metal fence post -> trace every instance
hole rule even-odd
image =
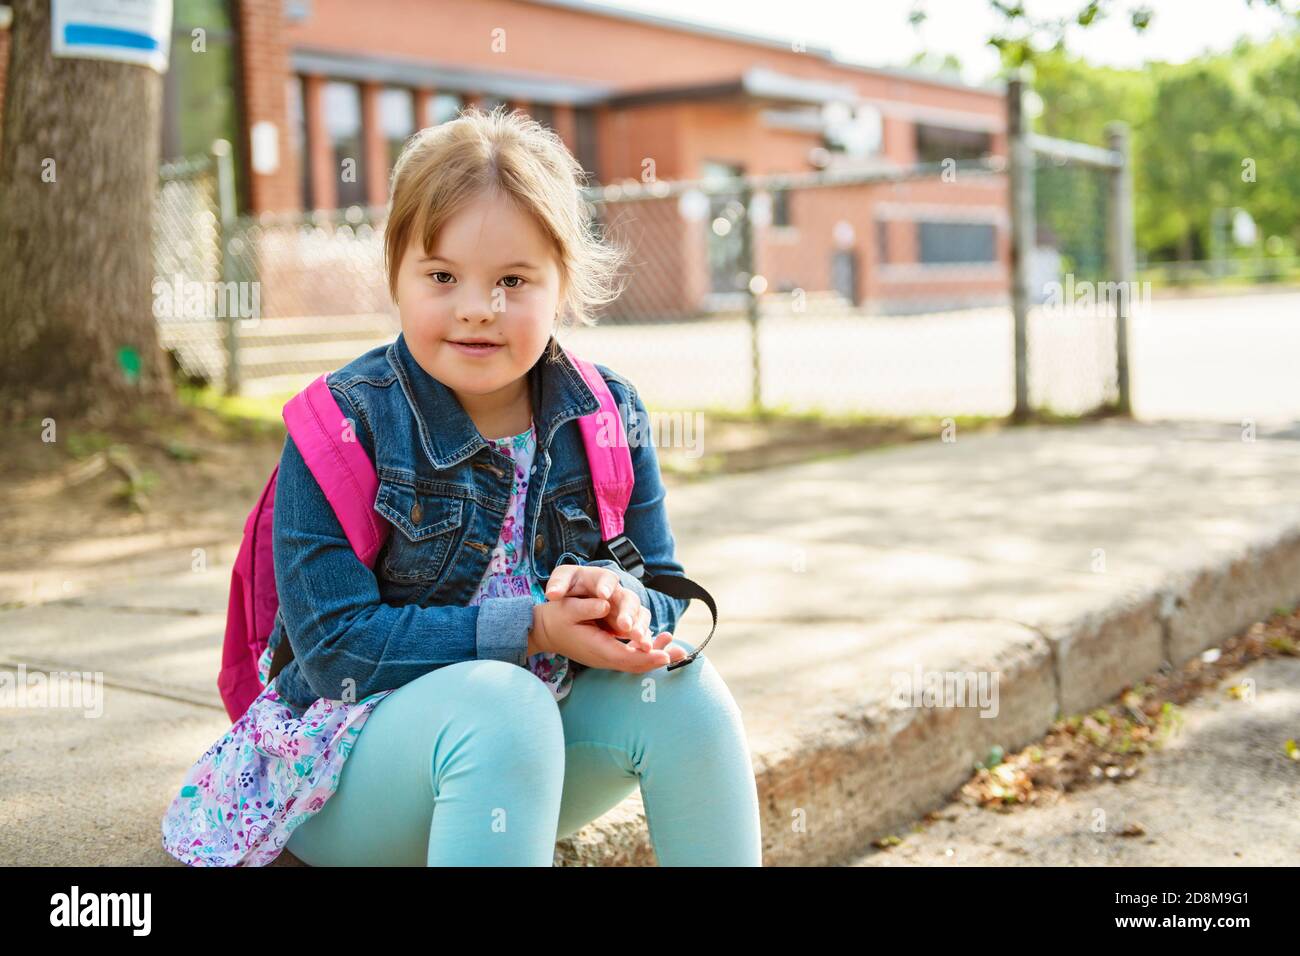
[[[1015,404],[1011,420],[1018,422],[1025,421],[1029,416],[1027,340],[1028,311],[1030,304],[1030,281],[1031,257],[1036,241],[1034,168],[1035,158],[1028,137],[1029,132],[1023,109],[1023,80],[1016,78],[1008,81],[1007,92],[1008,139],[1008,168],[1010,207],[1015,366]]]
[[[236,207],[233,156],[231,144],[222,138],[213,142],[211,149],[216,164],[219,213],[220,278],[223,289],[230,287],[225,284],[233,282],[237,271],[230,248],[235,233]],[[226,328],[225,340],[227,361],[226,368],[225,391],[227,395],[239,394],[240,383],[238,329],[238,316],[233,314],[225,316]]]
[[[1119,414],[1132,416],[1128,345],[1128,318],[1132,311],[1136,270],[1135,228],[1132,204],[1132,179],[1128,126],[1122,122],[1114,122],[1106,125],[1107,142],[1111,150],[1119,154],[1122,163],[1110,173],[1109,194],[1108,264],[1113,282],[1119,283],[1120,292],[1115,298],[1116,362]]]
[[[746,278],[745,287],[747,307],[747,317],[750,329],[751,355],[751,412],[762,413],[760,330],[759,323],[760,317],[759,298],[754,288],[753,281],[755,274],[753,223],[751,212],[753,193],[752,185],[746,180],[740,195],[742,211],[740,260],[741,274]]]

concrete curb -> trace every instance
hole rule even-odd
[[[1090,710],[1168,664],[1177,666],[1272,613],[1275,607],[1300,601],[1300,528],[1290,528],[1196,572],[1175,574],[1147,593],[1125,598],[1070,622],[1034,629],[1022,625],[1002,651],[962,670],[999,673],[999,713],[985,719],[972,707],[915,707],[898,710],[876,700],[794,728],[781,748],[753,754],[764,837],[764,866],[833,866],[861,853],[871,841],[896,831],[946,802],[995,743],[1011,751],[1042,737],[1058,717]],[[557,845],[556,865],[640,866],[655,860],[638,793],[618,808]]]

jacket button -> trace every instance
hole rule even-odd
[[[410,517],[412,522],[417,525],[422,521],[422,506],[418,501],[412,505],[410,512]]]
[[[544,542],[543,535],[539,534],[535,537],[534,546],[534,551],[540,552],[544,550]]]

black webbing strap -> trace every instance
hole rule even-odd
[[[668,665],[667,669],[672,670],[689,664],[698,656],[715,632],[718,619],[716,604],[711,595],[700,585],[684,576],[663,574],[657,575],[648,575],[640,552],[626,535],[621,535],[601,544],[620,567],[640,580],[644,586],[678,599],[697,599],[703,601],[711,612],[713,623],[708,636],[689,654],[681,660]]]

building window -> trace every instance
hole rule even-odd
[[[596,135],[596,119],[594,110],[587,108],[576,108],[574,112],[576,144],[575,155],[585,170],[590,173],[595,182],[601,181],[598,165]]]
[[[491,112],[499,106],[507,106],[507,101],[500,97],[489,95],[484,95],[479,98],[478,108],[485,112]],[[509,112],[508,107],[504,112]]]
[[[310,152],[307,147],[308,139],[305,102],[305,85],[300,76],[294,75],[289,78],[287,97],[290,143],[291,149],[298,162],[302,208],[308,210],[313,209],[313,196],[310,157]]]
[[[337,178],[338,208],[366,204],[365,174],[362,135],[361,89],[354,82],[330,81],[325,84],[323,97],[325,121],[333,158],[333,175]]]
[[[719,160],[703,160],[700,164],[700,177],[708,197],[708,214],[703,223],[710,274],[710,292],[728,295],[733,294],[743,288],[737,284],[744,272],[744,237],[741,218],[743,212],[741,187],[744,170],[742,165]],[[728,224],[723,228],[717,220],[724,220]]]
[[[772,225],[778,227],[786,227],[791,225],[789,211],[789,189],[775,189],[771,191],[772,205]]]
[[[996,225],[989,223],[957,222],[918,222],[918,233],[919,263],[926,264],[989,263],[997,261],[996,246]]]
[[[415,131],[415,111],[413,94],[409,89],[399,88],[386,88],[380,91],[379,100],[379,121],[381,132],[386,144],[388,160],[388,173],[390,174],[406,141]]]
[[[175,0],[168,70],[162,75],[163,99],[160,150],[160,160],[171,161],[208,154],[215,139],[231,142],[236,176],[236,204],[239,211],[247,211],[248,183],[245,141],[236,92],[238,83],[237,34],[229,3],[218,0]],[[203,28],[203,50],[194,50],[196,28]]]
[[[915,127],[917,161],[921,163],[938,163],[945,159],[964,160],[977,159],[992,152],[992,135],[986,132],[946,128],[917,123]]]
[[[427,105],[424,120],[425,126],[435,126],[456,118],[463,106],[463,99],[459,94],[449,93],[439,93],[430,98]]]
[[[530,105],[528,112],[530,116],[540,124],[554,131],[555,110],[552,104],[535,104]]]
[[[879,220],[875,223],[876,239],[876,253],[877,263],[883,265],[889,263],[888,222],[884,220]]]

